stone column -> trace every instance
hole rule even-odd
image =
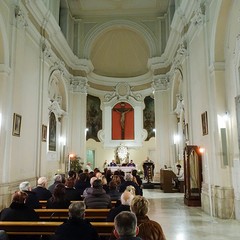
[[[162,76],[156,76],[153,85],[155,92],[154,91],[155,103],[155,125],[156,131],[155,135],[156,143],[156,159],[159,164],[158,168],[162,168],[165,164],[169,166],[170,156],[170,151],[165,149],[170,149],[169,128],[169,89],[168,91],[169,85],[169,81],[166,75]]]
[[[70,112],[69,121],[69,137],[67,145],[68,147],[67,151],[70,155],[72,153],[78,155],[85,163],[86,161],[86,123],[87,89],[87,81],[86,79],[82,77],[78,77],[71,80],[70,87],[71,85],[71,90],[69,102],[69,114]]]

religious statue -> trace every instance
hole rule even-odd
[[[125,107],[125,103],[123,102],[121,102],[120,105],[122,107],[117,107],[113,108],[113,111],[115,111],[121,114],[120,117],[121,134],[121,139],[125,139],[125,126],[126,114],[134,109],[132,107],[128,108]]]

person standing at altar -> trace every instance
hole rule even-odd
[[[111,163],[109,165],[110,167],[117,166],[117,165],[114,159],[113,159]]]
[[[135,162],[134,164],[133,160],[129,160],[131,161],[126,165],[129,167],[136,167]]]

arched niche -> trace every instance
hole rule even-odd
[[[54,70],[50,76],[48,86],[48,95],[50,102],[57,102],[60,108],[61,109],[66,112],[67,112],[68,109],[67,108],[68,105],[67,100],[67,89],[65,85],[65,82],[60,71],[58,70]]]
[[[107,102],[104,102],[102,107],[103,109],[104,114],[103,119],[103,129],[99,132],[98,136],[101,142],[103,142],[105,148],[114,148],[121,145],[124,145],[128,147],[141,147],[143,143],[147,136],[147,132],[143,128],[143,115],[142,117],[143,112],[144,104],[142,101],[138,101],[132,97],[130,96],[126,99],[122,99],[114,98]],[[112,129],[113,125],[112,123],[113,115],[112,117],[113,109],[113,108],[119,104],[121,105],[122,101],[123,102],[130,105],[133,109],[134,115],[134,121],[133,125],[134,131],[134,135],[133,139],[119,139],[113,140],[112,137]]]
[[[65,118],[68,107],[67,96],[67,90],[63,76],[61,71],[57,70],[53,70],[49,78],[48,85],[48,92],[49,104],[48,108],[49,112],[48,133],[48,160],[58,161],[59,159],[62,163],[64,160],[64,143],[61,142],[60,139],[66,139],[67,122]]]

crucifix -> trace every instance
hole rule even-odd
[[[129,108],[125,107],[125,102],[121,102],[120,105],[120,107],[117,107],[113,108],[113,111],[115,111],[121,114],[120,118],[121,134],[121,139],[125,139],[125,124],[126,114],[134,109],[131,107]]]

